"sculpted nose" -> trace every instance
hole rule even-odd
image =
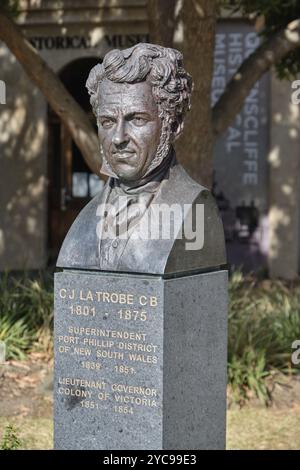
[[[126,135],[126,130],[124,124],[124,122],[120,122],[117,126],[114,134],[112,139],[115,146],[119,147],[120,146],[123,144],[127,143],[129,139],[127,133]]]

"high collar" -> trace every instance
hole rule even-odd
[[[168,154],[163,160],[159,166],[155,168],[147,175],[138,181],[127,184],[129,183],[116,178],[111,178],[110,183],[111,187],[116,189],[127,194],[137,194],[143,192],[155,192],[161,181],[166,177],[171,167],[176,164],[176,157],[175,152],[172,145]]]

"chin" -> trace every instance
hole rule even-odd
[[[133,182],[140,179],[141,177],[140,173],[135,170],[137,169],[128,168],[128,167],[125,169],[114,169],[115,174],[119,177],[120,180],[124,181]]]
[[[117,173],[117,175],[121,181],[128,182],[128,183],[132,183],[139,180],[140,178],[139,176],[134,174],[135,175],[130,175],[126,174],[119,172],[121,173]]]

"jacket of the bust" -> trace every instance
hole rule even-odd
[[[226,262],[223,228],[215,202],[210,192],[205,188],[190,178],[181,165],[177,163],[170,170],[167,178],[162,181],[146,213],[132,230],[127,240],[118,249],[118,242],[115,243],[116,253],[111,262],[103,264],[101,257],[101,245],[98,238],[102,239],[97,210],[100,204],[105,204],[109,193],[109,183],[107,182],[102,192],[95,196],[80,213],[71,227],[63,243],[57,262],[58,267],[155,274],[177,273],[194,271],[223,266]],[[204,204],[204,218],[201,222],[204,236],[202,249],[187,249],[187,244],[192,242],[184,237],[184,230],[180,230],[171,237],[164,239],[142,239],[140,227],[152,204],[166,204],[170,207],[174,204],[180,205],[182,209],[182,219],[175,225],[180,227],[184,222],[185,206],[189,205],[193,209],[198,204]]]

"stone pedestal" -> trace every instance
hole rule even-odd
[[[227,336],[227,271],[217,271],[170,278],[155,276],[68,270],[55,274],[55,449],[62,449],[153,450],[168,449],[223,449],[225,445]]]

